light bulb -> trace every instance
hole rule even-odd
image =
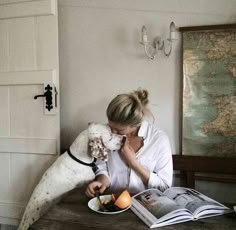
[[[143,26],[142,29],[142,40],[144,44],[148,42],[147,34],[147,30],[145,26]]]
[[[176,36],[176,28],[174,23],[173,20],[170,24],[170,38],[168,39],[172,40],[176,40],[177,39]]]

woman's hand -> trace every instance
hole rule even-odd
[[[129,167],[133,167],[131,166],[137,161],[136,158],[136,154],[129,141],[127,137],[122,148],[121,149],[121,155],[124,161],[127,163]]]
[[[108,180],[107,176],[103,175],[98,175],[94,181],[93,181],[88,185],[86,190],[85,193],[88,197],[95,197],[95,193],[98,189],[100,194],[103,194],[105,190],[109,187],[109,178]]]
[[[133,137],[135,138],[131,138],[130,140],[127,138],[121,150],[121,155],[123,159],[127,164],[127,165],[131,168],[138,174],[139,174],[144,183],[147,184],[150,176],[150,171],[144,167],[140,164],[136,157],[136,153],[143,145],[143,139],[139,137]]]

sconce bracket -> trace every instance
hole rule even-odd
[[[160,38],[162,37],[156,37],[154,40],[154,44],[153,45],[156,49],[161,50],[163,49],[164,43],[164,41]]]
[[[165,56],[168,57],[170,56],[172,49],[172,44],[176,39],[176,30],[174,22],[171,22],[170,27],[170,37],[166,39],[160,39],[162,38],[158,36],[154,38],[153,42],[148,41],[147,30],[145,26],[143,26],[141,31],[142,33],[142,39],[140,43],[144,46],[144,50],[148,58],[152,59],[153,60],[158,56],[158,52],[161,51],[162,51]]]

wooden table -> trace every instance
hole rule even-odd
[[[87,230],[91,229],[95,230],[120,230],[124,229],[131,230],[145,230],[149,229],[130,209],[122,213],[114,215],[105,215],[94,212],[87,207],[88,198],[84,194],[83,188],[82,191],[75,190],[69,194],[59,203],[55,206],[42,218],[34,224],[31,228],[33,230]],[[231,213],[231,214],[194,221],[187,222],[169,226],[163,227],[157,229],[174,230],[200,230],[204,229],[221,230],[230,230],[236,229],[236,213]]]

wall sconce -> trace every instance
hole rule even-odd
[[[171,22],[170,25],[170,31],[169,38],[162,40],[161,37],[156,37],[153,42],[148,41],[147,30],[145,26],[142,27],[142,37],[141,44],[144,45],[144,49],[146,54],[148,57],[149,58],[153,60],[157,57],[158,53],[158,51],[163,51],[164,55],[168,57],[170,56],[172,49],[172,42],[176,40],[177,40],[176,28],[174,22]]]

